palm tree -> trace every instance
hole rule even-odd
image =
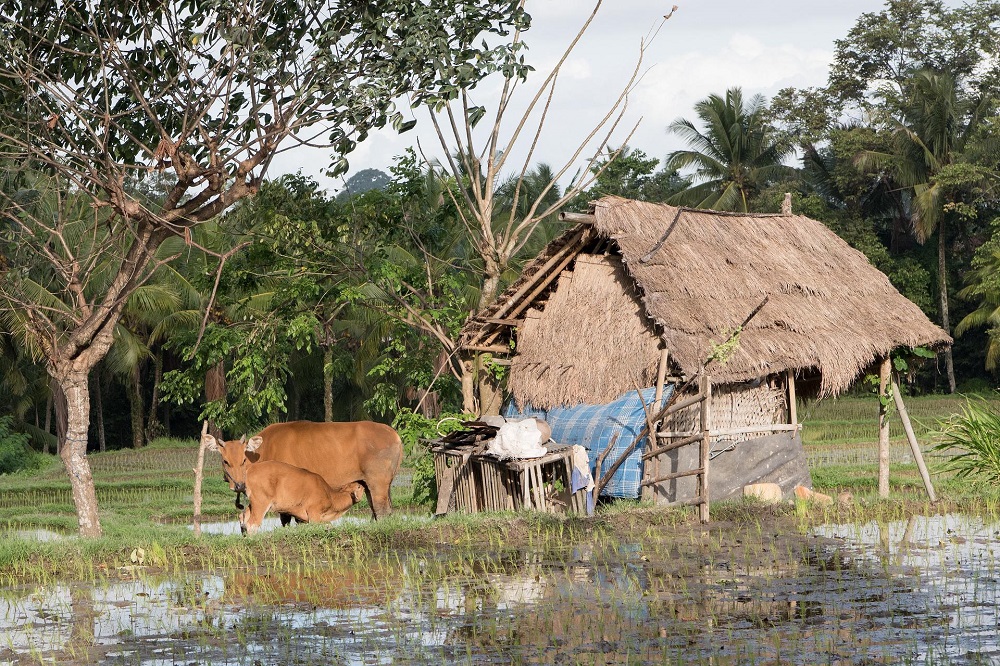
[[[874,170],[889,170],[896,181],[911,193],[910,220],[917,240],[922,243],[936,232],[938,236],[938,285],[942,328],[951,333],[947,288],[947,222],[957,208],[971,208],[966,200],[971,189],[987,184],[992,178],[987,170],[969,162],[966,155],[987,107],[988,98],[974,99],[965,97],[956,79],[950,74],[923,70],[915,74],[911,81],[903,122],[896,123],[893,153],[865,152],[858,157],[859,165]],[[956,388],[952,356],[949,348],[944,352],[949,388],[952,394]]]
[[[144,406],[142,395],[142,372],[145,362],[154,356],[153,344],[158,341],[164,322],[173,319],[173,315],[183,306],[181,296],[171,284],[164,282],[161,271],[154,274],[152,281],[136,289],[129,298],[120,321],[115,328],[114,341],[102,363],[117,377],[124,381],[130,405],[133,437],[133,448],[139,448],[144,444],[146,437]],[[157,331],[155,338],[152,331]]]
[[[978,327],[987,327],[988,340],[985,362],[986,370],[996,370],[1000,365],[1000,279],[1000,236],[995,228],[993,238],[978,249],[972,263],[974,268],[968,275],[968,286],[959,292],[959,296],[968,300],[978,301],[978,307],[961,320],[956,327],[955,332],[956,336],[960,336],[968,330]]]
[[[789,175],[792,171],[781,162],[792,150],[791,146],[779,140],[766,119],[766,107],[764,97],[758,94],[745,103],[741,87],[728,89],[724,98],[714,94],[696,104],[695,110],[704,127],[701,131],[688,119],[679,119],[668,125],[668,131],[685,139],[691,149],[675,151],[668,155],[664,168],[669,171],[694,168],[694,184],[672,197],[669,202],[693,207],[748,212],[753,196],[767,185]]]

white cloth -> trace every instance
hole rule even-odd
[[[541,445],[543,434],[540,430],[537,421],[533,418],[516,421],[508,421],[499,427],[496,437],[489,442],[485,452],[502,460],[512,458],[536,458],[546,455],[548,449]]]
[[[593,490],[595,486],[590,467],[588,452],[582,445],[572,445],[572,457],[571,459],[574,473],[573,491],[575,492],[584,486],[588,492]],[[577,474],[580,480],[577,480]]]

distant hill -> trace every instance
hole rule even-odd
[[[359,171],[348,178],[343,188],[336,196],[338,200],[347,198],[354,195],[363,193],[373,189],[384,189],[390,182],[390,176],[384,172],[378,169],[369,168]]]

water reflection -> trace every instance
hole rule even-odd
[[[700,544],[647,543],[598,547],[588,542],[536,551],[438,554],[427,552],[333,567],[322,565],[280,573],[242,569],[162,579],[136,572],[137,578],[97,586],[77,585],[10,589],[0,592],[0,663],[223,664],[556,663],[843,663],[925,662],[989,663],[1000,658],[996,633],[1000,583],[997,574],[998,526],[957,515],[878,525],[829,525],[815,531],[822,544],[782,555],[752,551],[699,552]]]

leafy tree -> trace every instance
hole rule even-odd
[[[972,269],[966,276],[967,286],[959,292],[959,296],[974,303],[976,308],[963,318],[954,329],[957,337],[975,328],[985,328],[988,336],[985,360],[985,368],[994,372],[1000,365],[1000,217],[992,221],[993,234],[991,238],[977,249],[972,262]]]
[[[0,288],[5,308],[23,313],[20,322],[65,398],[68,426],[62,453],[72,484],[81,536],[101,534],[95,491],[86,455],[89,406],[88,374],[110,349],[117,323],[131,294],[149,278],[157,248],[172,236],[190,237],[190,231],[257,190],[276,153],[297,140],[311,144],[324,140],[343,157],[374,127],[390,124],[406,128],[392,101],[406,92],[418,103],[444,101],[496,68],[517,66],[506,43],[491,47],[481,37],[527,27],[527,18],[516,1],[444,0],[427,4],[392,0],[378,4],[275,0],[249,5],[184,0],[150,1],[99,4],[1,2],[0,23],[0,155],[6,163],[51,173],[55,192],[86,197],[90,216],[37,216],[8,188],[0,209],[8,224],[2,231],[9,261]],[[161,206],[149,208],[125,186],[157,170],[171,170],[177,179]],[[19,268],[41,264],[47,264],[56,301],[37,301],[33,281]],[[333,171],[346,171],[346,157],[338,158]]]
[[[576,208],[585,209],[588,202],[607,195],[612,195],[644,201],[663,202],[690,185],[689,181],[679,176],[676,170],[663,169],[656,171],[660,160],[647,157],[644,151],[624,146],[619,149],[608,149],[606,159],[600,160],[591,168],[597,179],[592,187],[580,195],[574,203]]]
[[[893,153],[864,152],[859,157],[859,164],[891,171],[895,180],[912,193],[910,219],[918,240],[923,242],[936,232],[938,237],[938,280],[941,324],[946,331],[951,332],[947,280],[947,221],[976,218],[985,191],[993,186],[996,176],[988,166],[967,161],[967,154],[984,112],[993,103],[989,97],[968,98],[963,95],[955,78],[951,75],[923,70],[912,78],[903,121],[897,123]],[[944,352],[950,391],[954,393],[956,386],[951,350]]]
[[[677,119],[668,127],[668,131],[683,137],[691,148],[672,152],[666,160],[665,169],[681,171],[693,167],[695,184],[672,196],[670,202],[694,207],[748,212],[751,201],[766,185],[789,175],[790,169],[781,162],[791,151],[790,146],[780,141],[768,123],[764,98],[758,94],[745,103],[741,88],[730,88],[724,97],[714,94],[696,104],[695,110],[705,129],[699,129],[691,120]]]
[[[972,89],[985,90],[996,84],[1000,68],[1000,3],[995,0],[981,0],[952,7],[939,0],[888,0],[883,11],[862,14],[846,37],[835,42],[835,53],[827,90],[832,99],[880,114],[894,115],[906,106],[911,78],[920,70],[946,72]]]

